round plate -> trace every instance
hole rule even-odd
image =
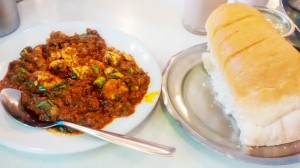
[[[299,11],[292,7],[291,6],[288,1],[290,0],[280,0],[281,3],[279,4],[282,6],[280,6],[291,19],[292,20],[293,20],[296,25],[296,27],[297,25],[299,29],[300,25],[300,11]]]
[[[157,63],[147,48],[134,38],[125,33],[108,26],[94,23],[82,22],[64,22],[33,28],[25,31],[11,38],[3,43],[0,47],[1,52],[0,61],[0,79],[3,78],[7,70],[9,62],[15,59],[19,58],[19,54],[22,49],[27,46],[34,46],[38,44],[44,44],[52,31],[61,31],[69,35],[85,33],[86,28],[91,28],[97,30],[101,36],[105,39],[107,44],[132,55],[137,63],[150,77],[151,81],[146,95],[155,92],[160,93],[161,87],[161,72]],[[84,134],[73,136],[57,135],[45,130],[27,127],[13,120],[7,115],[2,106],[0,106],[0,143],[13,148],[20,150],[38,153],[49,154],[66,154],[80,152],[96,148],[106,144],[107,142]],[[140,124],[152,111],[158,99],[159,95],[159,93],[150,104],[144,100],[136,107],[136,111],[128,117],[115,119],[112,123],[106,126],[104,130],[121,134],[125,134]]]
[[[182,51],[171,58],[163,74],[162,91],[162,98],[167,109],[175,120],[194,138],[206,146],[228,157],[252,163],[278,165],[289,164],[299,162],[300,141],[283,145],[264,147],[253,147],[240,144],[239,139],[239,131],[237,128],[233,119],[222,112],[222,109],[215,100],[211,87],[209,77],[204,68],[202,61],[202,54],[207,52],[207,44],[201,44]]]

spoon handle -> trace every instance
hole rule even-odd
[[[72,123],[64,121],[59,121],[58,125],[63,125],[94,136],[116,144],[130,148],[147,153],[152,154],[164,156],[171,156],[175,152],[176,148],[170,147],[155,143],[144,140],[139,139],[123,135],[115,133],[105,131],[101,130],[96,130],[92,129]]]

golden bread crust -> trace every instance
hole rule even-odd
[[[259,103],[264,103],[278,101],[282,96],[286,96],[292,94],[300,94],[299,76],[300,72],[300,57],[298,51],[291,46],[265,19],[259,11],[252,7],[239,3],[234,3],[221,6],[211,14],[207,22],[206,26],[211,47],[211,51],[216,57],[217,62],[224,73],[226,79],[233,92],[236,97],[245,97],[249,96]]]

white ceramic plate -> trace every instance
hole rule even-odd
[[[85,33],[86,28],[96,29],[99,33],[106,41],[107,44],[132,55],[139,66],[146,72],[147,72],[151,79],[147,94],[155,92],[160,93],[161,87],[161,72],[157,63],[151,54],[139,41],[125,33],[105,25],[85,22],[64,22],[33,28],[25,31],[4,42],[0,47],[1,54],[0,57],[0,79],[3,78],[7,70],[9,62],[15,59],[19,58],[19,54],[22,49],[27,46],[34,46],[38,44],[44,44],[51,31],[61,31],[69,35]],[[47,154],[66,154],[80,152],[96,148],[102,146],[108,142],[83,134],[81,135],[72,136],[56,135],[45,130],[27,127],[15,121],[8,116],[0,104],[0,143],[7,146],[20,150],[31,152]],[[137,106],[135,113],[128,117],[115,119],[112,123],[106,126],[104,130],[110,131],[122,134],[126,134],[131,130],[136,127],[150,114],[158,100],[159,94],[155,98],[153,102],[148,103],[143,100],[142,103]]]

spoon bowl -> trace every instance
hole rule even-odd
[[[1,103],[5,110],[11,117],[15,119],[19,122],[27,126],[41,128],[45,129],[57,126],[66,126],[71,128],[91,135],[99,138],[113,143],[119,145],[123,146],[140,151],[151,154],[163,156],[172,156],[176,149],[172,147],[167,146],[151,142],[140,139],[119,134],[101,130],[96,130],[65,121],[60,120],[56,122],[46,122],[38,120],[38,116],[32,111],[25,110],[20,101],[21,95],[21,91],[15,89],[7,88],[0,91],[0,99]]]

